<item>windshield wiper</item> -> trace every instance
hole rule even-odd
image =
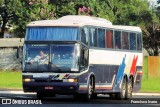
[[[56,68],[56,70],[54,71],[58,72],[62,72],[62,70],[58,67],[56,66],[58,65],[51,63],[53,62],[49,62],[50,68],[51,66],[50,70],[51,72],[52,70],[51,69],[54,69],[52,67]]]

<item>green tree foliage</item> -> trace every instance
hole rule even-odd
[[[143,32],[143,46],[147,51],[150,56],[158,56],[160,52],[159,50],[160,48],[160,36],[159,38],[160,32],[159,33],[160,25],[160,21],[157,13],[157,9],[156,11],[154,7],[153,9],[153,6],[149,6],[151,7],[147,9],[149,10],[145,9],[142,9],[144,10],[140,12],[139,17],[140,17],[137,24],[138,25],[140,26]]]
[[[143,42],[144,45],[143,46],[147,51],[150,56],[158,56],[160,52],[159,48],[160,50],[160,25],[156,23],[153,23],[153,25],[150,25],[146,27],[148,29],[144,30],[143,29],[144,34],[143,38],[144,44]]]
[[[57,18],[67,15],[75,15],[76,14],[75,5],[76,3],[74,2],[78,0],[50,0],[50,2],[49,3],[53,5],[55,8],[55,15],[56,13],[55,17]]]
[[[19,37],[24,37],[25,33],[25,29],[27,24],[32,21],[38,20],[42,20],[53,19],[55,18],[55,12],[54,14],[55,8],[55,7],[47,2],[45,1],[47,0],[16,0],[20,2],[17,4],[17,8],[15,12],[16,16],[16,18],[15,16],[13,22],[15,26],[15,35]]]

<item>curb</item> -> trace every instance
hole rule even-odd
[[[133,95],[137,95],[146,96],[160,96],[160,93],[133,93]]]
[[[0,91],[23,91],[23,89],[12,89],[4,88],[0,88]]]
[[[22,91],[0,91],[0,94],[37,94],[35,93],[26,93]]]
[[[22,91],[0,91],[0,97],[6,97],[13,98],[11,97],[16,98],[22,98],[20,96],[30,97],[31,96],[35,96],[37,94],[35,93],[25,93]]]

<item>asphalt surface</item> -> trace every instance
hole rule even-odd
[[[130,107],[151,107],[160,107],[160,94],[158,93],[133,93],[133,98],[129,100],[120,100],[112,99],[107,95],[101,95],[101,94],[95,99],[90,99],[92,100],[88,102],[83,100],[84,99],[74,99],[72,95],[56,95],[56,97],[49,97],[42,101],[36,99],[36,94],[34,93],[24,93],[21,91],[0,91],[0,106],[7,107],[13,106],[14,107],[22,106],[25,107],[45,107],[43,106],[52,107],[125,107],[123,106]],[[3,103],[6,103],[6,98],[8,101],[9,99],[12,104],[13,105],[8,104],[2,104],[2,99],[3,101]],[[24,103],[23,104],[23,105],[20,104]],[[38,104],[35,104],[36,102]],[[32,104],[33,102],[34,104]]]

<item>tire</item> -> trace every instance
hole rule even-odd
[[[43,93],[39,92],[37,92],[37,99],[40,100],[44,100],[44,98],[45,98]]]
[[[133,86],[132,82],[132,78],[131,77],[128,81],[127,85],[127,89],[126,92],[127,90],[126,95],[126,99],[128,99],[132,98]]]
[[[109,94],[110,99],[115,99],[115,94]]]
[[[93,93],[91,98],[96,99],[97,97],[97,93]]]
[[[74,95],[74,99],[78,100],[82,100],[83,98],[83,94],[74,94],[73,97]]]
[[[93,94],[93,89],[94,91],[93,86],[94,82],[93,84],[93,78],[90,78],[88,84],[88,90],[86,94],[85,95],[85,99],[86,101],[90,101],[91,98]]]
[[[121,92],[117,93],[116,94],[116,98],[120,100],[124,100],[126,97],[127,90],[126,92],[127,88],[127,82],[125,78],[124,77],[121,89]]]

